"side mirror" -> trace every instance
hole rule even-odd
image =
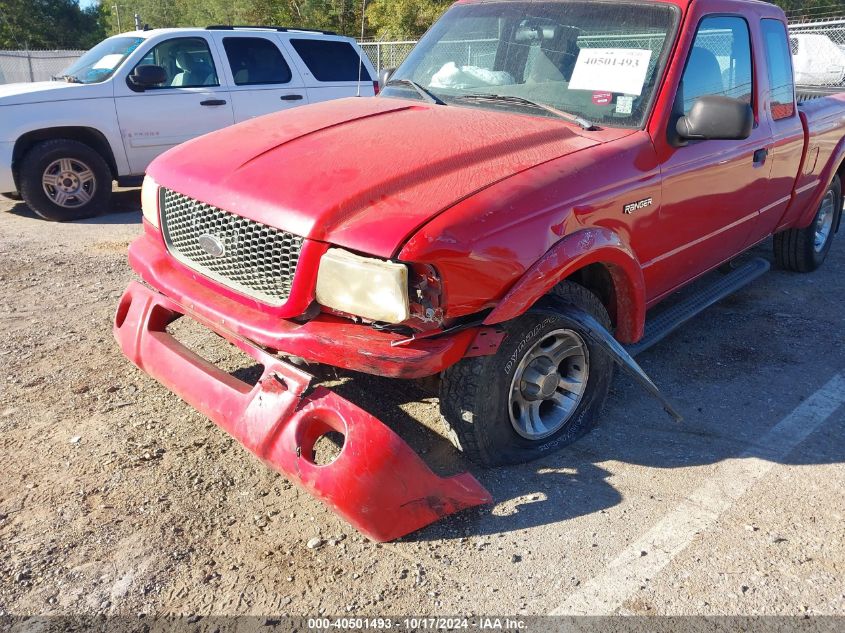
[[[676,129],[679,136],[683,141],[692,140],[743,140],[749,137],[753,128],[754,120],[752,109],[750,105],[742,101],[728,97],[714,96],[704,96],[696,100],[689,115],[681,117],[677,122]]]
[[[390,78],[396,69],[394,68],[383,68],[379,73],[379,86],[380,90],[384,89],[390,80]]]
[[[140,65],[134,69],[127,79],[127,83],[131,89],[138,92],[142,92],[147,89],[166,83],[168,79],[167,72],[163,67],[155,65]]]

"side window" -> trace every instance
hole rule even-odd
[[[303,60],[315,79],[322,82],[339,82],[358,81],[360,75],[362,81],[373,81],[358,51],[348,42],[343,41],[312,39],[295,39],[291,38],[290,42],[296,52]]]
[[[703,96],[720,95],[742,100],[751,104],[753,91],[751,46],[748,26],[744,19],[730,16],[706,17],[700,24],[682,81],[682,96],[684,113],[688,114],[697,99]]]
[[[157,45],[147,53],[138,65],[155,65],[163,67],[167,74],[168,80],[156,88],[183,88],[219,86],[219,80],[211,53],[207,41],[203,38],[176,38],[164,41]]]
[[[290,82],[292,78],[291,69],[285,61],[278,47],[272,42],[263,38],[235,37],[237,38],[224,38],[223,43],[236,85],[241,86],[276,84],[285,84]]]
[[[765,42],[770,90],[771,111],[773,119],[778,120],[791,117],[795,114],[794,91],[794,77],[790,49],[787,43],[788,39],[785,25],[779,21],[771,19],[765,19],[761,22]]]

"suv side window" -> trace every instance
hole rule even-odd
[[[729,16],[714,16],[703,19],[699,26],[694,44],[688,60],[681,85],[684,114],[689,114],[696,100],[702,96],[721,95],[751,103],[753,90],[751,46],[748,26],[744,18]]]
[[[155,88],[176,88],[209,87],[219,86],[219,80],[211,53],[207,41],[203,38],[197,37],[169,39],[158,44],[145,55],[138,65],[155,65],[163,67],[167,71],[168,81]]]
[[[373,81],[359,53],[349,42],[314,39],[297,39],[291,38],[290,42],[296,52],[303,60],[315,79],[322,82],[357,82],[360,74],[361,81]]]
[[[788,40],[786,28],[782,22],[772,19],[762,19],[762,26],[763,35],[765,42],[770,90],[770,103],[771,113],[774,120],[779,120],[791,117],[795,114],[794,76],[793,72],[790,47],[786,44]]]
[[[240,37],[226,37],[223,41],[225,51],[230,64],[235,84],[241,86],[277,84],[285,84],[290,82],[292,78],[291,69],[284,59],[278,47],[272,41],[262,38]]]

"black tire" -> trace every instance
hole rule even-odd
[[[42,218],[53,221],[70,221],[93,217],[102,213],[108,209],[112,191],[112,173],[105,160],[94,149],[78,141],[60,139],[41,142],[34,146],[22,160],[19,175],[21,195],[29,207]],[[57,161],[69,160],[71,176],[63,182],[69,183],[67,188],[79,191],[78,195],[69,194],[54,187],[51,189],[58,195],[67,195],[64,207],[48,194],[43,180],[49,168],[57,178],[62,169],[56,166]],[[84,174],[85,182],[80,179],[72,180],[77,174]]]
[[[607,354],[588,339],[579,324],[563,315],[551,316],[530,311],[524,315],[504,325],[507,338],[494,356],[464,359],[443,373],[440,390],[440,407],[449,431],[449,436],[458,449],[474,462],[487,467],[524,463],[549,455],[578,440],[595,426],[607,398],[614,371],[614,364]],[[587,373],[581,399],[561,428],[549,436],[538,439],[527,438],[516,430],[517,423],[512,421],[511,387],[516,385],[515,375],[524,359],[547,338],[561,329],[578,334],[587,352]],[[576,309],[589,313],[610,330],[611,324],[606,310],[596,295],[578,284],[566,282],[557,287],[554,293]]]
[[[843,206],[842,189],[840,178],[836,176],[828,189],[810,226],[803,229],[790,229],[774,235],[774,250],[776,262],[780,268],[796,272],[807,273],[817,270],[824,262],[830,251],[836,231],[839,226]],[[817,236],[821,227],[820,223],[829,224],[826,240],[820,245],[817,241]],[[825,207],[832,195],[834,207],[831,218],[825,223]]]

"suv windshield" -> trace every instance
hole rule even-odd
[[[116,37],[105,40],[87,52],[74,63],[59,74],[55,79],[64,79],[71,82],[88,84],[101,82],[109,78],[119,67],[123,62],[145,39],[134,37]]]
[[[558,116],[564,112],[597,125],[638,128],[643,125],[674,36],[678,11],[671,6],[653,3],[591,2],[574,0],[554,2],[504,2],[458,5],[449,10],[431,29],[391,77],[391,84],[382,92],[386,96],[421,99],[420,93],[408,81],[415,83],[446,104],[501,109],[544,116]]]

